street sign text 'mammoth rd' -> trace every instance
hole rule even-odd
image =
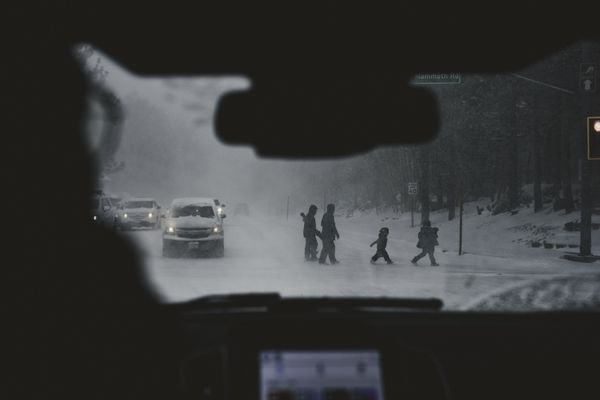
[[[412,84],[460,84],[462,81],[462,77],[460,73],[422,73],[415,75],[411,81]]]

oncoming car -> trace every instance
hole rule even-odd
[[[167,257],[180,256],[186,254],[212,254],[221,258],[224,254],[224,233],[221,219],[218,215],[213,199],[207,198],[181,198],[173,200],[170,207],[163,235],[163,256]]]
[[[145,227],[155,229],[159,229],[161,225],[161,207],[153,198],[134,198],[123,203],[121,207],[119,220],[121,229],[127,229]]]

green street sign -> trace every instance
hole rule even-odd
[[[459,73],[421,73],[416,75],[415,75],[411,81],[412,84],[424,84],[428,85],[435,84],[460,84],[462,81],[462,75]]]

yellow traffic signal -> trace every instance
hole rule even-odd
[[[600,117],[587,117],[587,140],[588,160],[600,160]]]

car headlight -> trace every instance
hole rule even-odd
[[[221,228],[219,226],[215,226],[215,228],[214,226],[212,232],[216,234],[221,232]]]
[[[150,212],[148,215],[148,218],[152,218],[153,216],[152,212],[151,214]]]
[[[128,218],[128,214],[126,213],[124,213],[123,216],[124,218]]]
[[[94,222],[95,221],[97,220],[97,216],[95,214],[93,217]]]
[[[175,232],[175,228],[173,226],[169,226],[167,229],[167,233],[174,234]]]

